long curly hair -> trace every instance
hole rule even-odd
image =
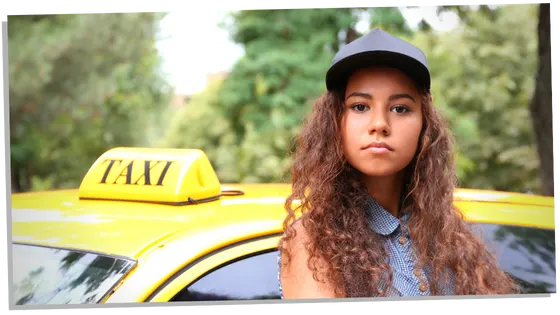
[[[327,281],[335,287],[336,295],[342,297],[363,297],[386,296],[391,288],[392,274],[381,237],[371,230],[365,209],[368,193],[358,171],[348,163],[342,150],[341,125],[343,110],[343,91],[328,91],[318,99],[300,134],[296,139],[291,171],[292,192],[285,202],[285,208],[288,214],[284,222],[284,235],[280,243],[284,265],[290,261],[290,249],[286,244],[297,235],[293,224],[296,220],[296,212],[302,213],[300,220],[309,240],[306,248],[310,256],[307,264],[316,280]],[[405,170],[401,212],[411,212],[407,225],[419,267],[431,266],[430,292],[434,295],[443,295],[442,287],[436,285],[442,280],[448,280],[451,270],[456,295],[498,294],[517,293],[519,289],[511,278],[497,266],[495,258],[480,239],[472,232],[461,213],[453,204],[453,193],[456,187],[456,180],[452,150],[453,140],[444,121],[433,105],[433,100],[429,91],[423,91],[422,96],[423,125],[416,154]],[[318,269],[318,257],[325,263]]]

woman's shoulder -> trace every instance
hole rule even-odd
[[[289,224],[287,228],[296,233],[289,233],[285,230],[280,241],[281,246],[285,245],[291,247],[302,243],[309,240],[309,235],[303,223],[304,216],[300,216],[293,221]]]

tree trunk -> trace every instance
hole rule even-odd
[[[16,168],[12,166],[11,171],[11,193],[18,193],[22,191],[20,183],[20,177],[19,170]]]
[[[538,36],[538,65],[534,95],[530,107],[533,125],[537,143],[537,147],[540,163],[540,172],[542,188],[541,195],[554,196],[553,167],[553,146],[552,113],[551,71],[550,22],[550,4],[540,4],[539,11]]]

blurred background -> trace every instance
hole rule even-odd
[[[324,75],[339,48],[375,27],[380,27],[415,44],[426,52],[433,77],[432,90],[437,108],[444,114],[455,137],[456,163],[461,187],[501,190],[553,195],[552,116],[550,76],[550,17],[548,4],[523,5],[355,8],[245,11],[199,11],[193,12],[8,16],[9,79],[12,192],[77,188],[91,164],[105,151],[116,146],[199,148],[206,152],[222,182],[288,182],[292,142],[315,99],[325,91]]]

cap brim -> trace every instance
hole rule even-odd
[[[385,66],[395,68],[405,73],[422,89],[430,89],[431,84],[429,70],[421,63],[415,59],[403,54],[390,51],[368,51],[349,56],[337,62],[327,71],[326,78],[327,90],[344,89],[348,79],[356,70],[363,68],[375,66]]]

